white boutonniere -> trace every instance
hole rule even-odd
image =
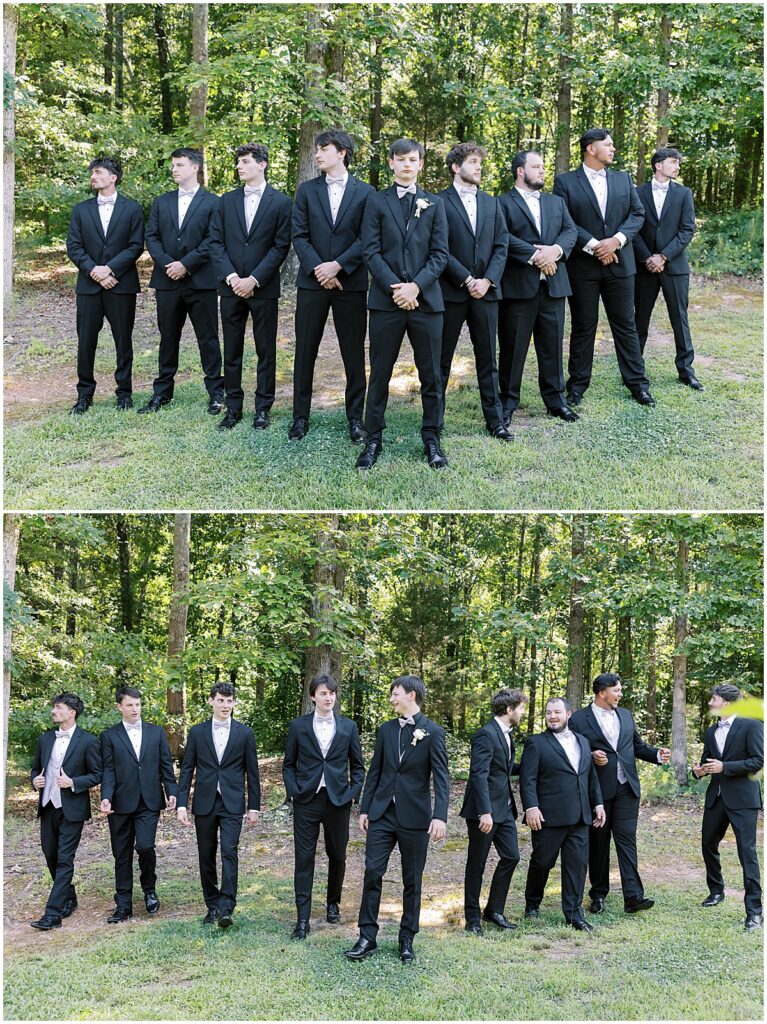
[[[412,746],[416,746],[418,742],[429,735],[426,731],[420,728],[415,729],[411,743]],[[426,205],[431,205],[427,203]]]
[[[414,214],[415,218],[419,218],[423,210],[428,208],[433,205],[433,204],[424,198],[422,196],[416,200],[416,209]]]

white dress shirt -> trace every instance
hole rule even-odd
[[[57,730],[54,745],[44,772],[45,776],[45,784],[43,790],[42,806],[46,806],[50,801],[56,809],[61,808],[61,790],[55,781],[59,774],[76,726],[76,725],[65,731]]]
[[[522,189],[518,186],[515,186],[516,191],[521,195],[534,221],[539,234],[542,235],[541,204],[541,194],[539,190],[528,190]],[[559,251],[558,259],[563,259],[564,253],[560,245],[555,246]],[[532,265],[536,253],[534,253],[527,262]],[[545,280],[547,275],[541,270],[540,277],[541,280]]]
[[[669,191],[670,185],[670,181],[664,184],[660,183],[653,177],[652,184],[652,195],[655,207],[657,217],[660,218],[664,203]]]
[[[259,186],[245,186],[244,193],[244,212],[247,232],[249,232],[261,201],[266,184],[265,182]]]
[[[182,195],[182,190],[178,189],[178,220],[179,228],[182,226],[185,216],[199,188],[199,184],[185,194]]]
[[[476,234],[477,214],[477,208],[476,187],[472,188],[468,186],[454,182],[453,186],[457,192],[470,222],[473,233]]]
[[[322,717],[315,711],[313,717],[312,727],[320,748],[323,758],[325,758],[331,745],[336,732],[336,728],[335,715],[331,713],[329,717]],[[323,771],[317,790],[317,792],[326,785]]]
[[[715,733],[715,741],[721,757],[723,752],[731,724],[737,716],[733,714],[725,718],[723,716],[717,725]]]
[[[142,724],[140,719],[139,722],[134,726],[129,726],[123,721],[123,725],[133,747],[137,760],[139,759],[142,736]]]
[[[511,756],[510,726],[506,725],[499,716],[494,716],[495,721],[502,731],[507,744],[509,756]]]
[[[606,214],[608,191],[607,172],[605,168],[595,170],[589,167],[585,163],[581,165],[595,194],[603,220],[606,219]],[[583,250],[593,256],[593,248],[597,245],[599,240],[591,238]],[[619,239],[621,249],[625,246],[627,239],[624,233],[618,231],[614,236]]]
[[[562,746],[574,771],[579,772],[581,752],[580,746],[576,736],[569,728],[565,728],[564,730],[553,734],[557,740]]]
[[[592,708],[600,728],[610,746],[617,752],[620,730],[620,722],[616,711],[612,709],[604,709],[592,702]],[[626,776],[619,758],[617,764],[617,775],[618,781],[621,785],[626,782]]]
[[[117,197],[117,191],[110,196],[104,197],[98,194],[97,201],[98,211],[104,235],[106,236],[109,224],[114,211]]]
[[[334,225],[345,191],[349,176],[348,172],[345,171],[340,181],[332,180],[326,175],[326,183],[328,190],[328,196],[330,205],[332,221]]]

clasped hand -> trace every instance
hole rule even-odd
[[[419,286],[413,282],[402,282],[391,285],[393,302],[399,307],[404,310],[415,310],[419,305],[417,299],[420,292]]]

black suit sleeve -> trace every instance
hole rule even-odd
[[[280,200],[280,205],[277,212],[277,221],[272,243],[266,255],[251,272],[250,276],[257,280],[260,288],[276,274],[289,253],[291,238],[291,202],[286,198]]]
[[[643,263],[653,255],[650,250],[641,231],[636,234],[636,235],[633,241],[635,255],[640,262]],[[639,190],[637,190],[637,196],[640,196]],[[642,202],[641,197],[639,202]]]
[[[450,791],[450,785],[447,754],[444,729],[438,728],[431,749],[431,765],[435,799],[433,817],[442,821],[447,822]]]
[[[188,272],[192,273],[210,260],[210,221],[214,211],[220,203],[219,197],[210,194],[206,194],[205,198],[211,206],[205,215],[208,217],[208,227],[199,244],[182,257],[180,261],[186,268]],[[196,216],[203,216],[202,210]]]
[[[537,791],[537,780],[539,768],[539,753],[537,745],[531,737],[525,744],[520,766],[520,793],[524,812],[531,807],[539,807]]]
[[[118,278],[136,262],[144,250],[144,229],[143,214],[140,206],[136,203],[131,203],[128,241],[126,247],[117,254],[109,259],[108,264],[114,276]]]
[[[363,246],[361,232],[346,250],[340,255],[335,258],[345,273],[349,274],[358,269],[363,264]]]
[[[690,243],[694,235],[696,224],[693,198],[690,190],[683,193],[678,232],[662,250],[662,254],[669,260],[679,255]]]
[[[298,749],[295,720],[290,725],[286,745],[286,749],[282,767],[282,774],[288,800],[292,799],[297,787],[296,776]]]
[[[492,811],[489,792],[488,780],[490,765],[493,757],[492,744],[492,739],[484,728],[477,732],[472,741],[470,767],[470,780],[475,790],[477,806],[480,814],[490,814]]]
[[[577,237],[576,244],[582,249],[590,242],[593,236],[591,231],[585,229],[577,223],[571,209],[569,185],[562,174],[554,178],[553,194],[560,196],[563,200],[573,220],[576,229]]]
[[[102,761],[99,741],[94,737],[90,737],[84,751],[85,774],[72,778],[74,793],[81,793],[99,784],[102,776]]]
[[[589,778],[589,801],[592,812],[598,805],[603,805],[603,799],[595,764],[590,759]]]
[[[69,259],[77,266],[79,270],[87,274],[96,266],[95,260],[87,253],[83,237],[80,206],[76,206],[72,213],[66,241],[66,248]]]
[[[723,773],[727,776],[749,775],[762,770],[764,765],[763,748],[764,743],[761,725],[755,721],[747,722],[748,726],[745,735],[746,758],[723,762]]]
[[[391,285],[401,283],[399,276],[394,272],[382,255],[382,219],[384,214],[380,200],[375,202],[371,199],[367,202],[363,218],[362,230],[363,252],[364,260],[370,273],[385,293],[391,295]]]
[[[223,196],[219,201],[210,222],[209,231],[209,253],[214,266],[217,277],[223,283],[229,275],[237,272],[225,248],[225,204]]]
[[[436,200],[431,232],[429,256],[424,267],[413,279],[418,286],[421,292],[425,291],[428,287],[436,282],[446,267],[449,257],[447,219],[442,199]]]
[[[152,202],[148,219],[145,236],[147,249],[156,266],[164,272],[166,266],[174,261],[173,257],[164,251],[159,226],[159,209],[160,197],[156,197]]]
[[[709,727],[704,736],[704,740],[703,749],[698,763],[702,765],[709,759],[719,759],[719,752],[713,749],[713,730]],[[694,778],[699,779],[707,777],[704,775],[698,775],[693,771]]]
[[[500,204],[496,199],[494,218],[494,242],[493,251],[484,275],[497,286],[500,282],[505,269],[508,254],[509,234],[503,214],[500,208]]]
[[[101,793],[101,800],[107,800],[112,801],[114,795],[116,784],[114,761],[114,754],[110,736],[106,731],[101,736],[102,768]]]
[[[319,255],[310,242],[308,204],[306,188],[304,182],[298,187],[292,212],[292,243],[302,268],[309,276],[313,275],[314,268],[323,262]]]
[[[245,755],[248,793],[247,798],[247,804],[248,810],[260,810],[261,802],[260,779],[255,737],[251,729],[249,729],[246,741]]]
[[[641,228],[645,218],[645,208],[638,196],[634,186],[626,174],[629,189],[630,209],[626,218],[613,234],[620,232],[624,234],[630,243]]]
[[[566,204],[563,201],[561,205],[562,221],[562,228],[554,243],[558,245],[563,249],[564,259],[567,259],[574,248],[577,241],[578,234],[576,226],[567,208]]]
[[[30,776],[31,783],[32,783],[34,789],[34,779],[38,776],[44,773],[44,766],[42,762],[42,737],[39,737],[36,745],[36,749]]]
[[[179,777],[177,802],[177,806],[187,808],[190,792],[193,773],[196,765],[196,735],[193,729],[188,735],[186,748]]]
[[[640,737],[635,725],[633,727],[633,749],[635,757],[650,763],[658,764],[658,755],[659,749],[648,744]]]
[[[353,801],[356,802],[359,800],[365,776],[364,764],[359,733],[356,723],[353,723],[349,753],[350,775],[350,785]]]
[[[165,790],[167,798],[177,794],[177,785],[172,758],[165,729],[161,729],[160,738],[160,774]]]
[[[379,782],[382,768],[383,748],[383,729],[379,728],[376,740],[373,756],[369,767],[363,795],[360,807],[360,814],[367,814],[371,806],[372,800]]]

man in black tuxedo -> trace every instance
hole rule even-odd
[[[353,802],[358,802],[364,778],[364,766],[357,724],[350,719],[334,713],[339,684],[328,675],[317,675],[310,682],[309,691],[315,711],[291,720],[282,770],[288,800],[292,800],[295,858],[294,882],[298,921],[291,938],[305,939],[310,930],[311,902],[317,844],[322,824],[328,863],[326,918],[329,923],[340,923],[339,907],[345,873],[351,807]]]
[[[622,678],[616,673],[602,673],[592,683],[594,699],[592,704],[575,712],[570,722],[570,730],[583,736],[589,743],[602,794],[606,818],[604,826],[591,829],[589,851],[590,913],[603,913],[609,886],[611,836],[615,844],[621,880],[624,909],[628,914],[650,909],[655,901],[646,897],[639,872],[636,838],[640,800],[640,784],[636,762],[637,758],[652,764],[669,764],[670,749],[652,747],[640,738],[630,711],[618,706],[622,696]]]
[[[566,297],[572,294],[565,262],[577,240],[576,228],[561,197],[544,193],[545,170],[541,155],[534,151],[519,151],[512,160],[513,188],[497,200],[509,232],[508,258],[501,283],[502,295],[499,314],[499,359],[500,393],[507,425],[519,405],[523,371],[531,337],[535,340],[539,389],[549,414],[570,423],[580,418],[567,405],[563,372],[563,341]]]
[[[571,711],[568,702],[561,698],[550,698],[545,709],[546,731],[529,737],[524,748],[520,770],[520,788],[525,820],[531,829],[532,849],[525,892],[525,918],[537,918],[549,875],[561,850],[562,908],[567,923],[576,930],[589,932],[595,929],[584,919],[582,903],[589,849],[589,826],[602,827],[606,821],[601,792],[587,741],[568,728]]]
[[[84,822],[91,818],[90,789],[98,784],[101,778],[102,762],[97,738],[76,725],[76,720],[85,708],[78,694],[65,692],[52,698],[51,718],[58,728],[46,731],[38,740],[31,776],[32,785],[39,793],[37,816],[40,820],[41,845],[53,883],[43,915],[40,919],[30,922],[31,926],[44,932],[61,926],[62,918],[69,917],[78,905],[73,879],[75,857],[82,833]]]
[[[645,348],[652,312],[660,290],[662,290],[674,334],[676,353],[675,363],[680,382],[697,391],[704,390],[693,369],[694,352],[688,318],[689,284],[690,270],[686,250],[695,232],[695,211],[691,189],[674,183],[680,172],[682,158],[678,150],[666,147],[658,150],[652,157],[653,178],[636,188],[637,195],[645,209],[645,220],[633,243],[637,262],[635,289],[635,317],[642,353]]]
[[[195,331],[208,399],[208,412],[215,416],[223,410],[223,381],[218,329],[217,280],[215,270],[209,258],[209,226],[219,198],[199,185],[197,177],[203,166],[203,155],[197,149],[181,148],[171,152],[171,173],[179,188],[153,199],[146,230],[147,249],[155,263],[149,285],[156,289],[157,320],[160,337],[158,375],[154,381],[152,397],[139,413],[154,413],[172,400],[182,331],[188,316]]]
[[[613,336],[616,354],[623,382],[639,405],[655,405],[649,389],[634,318],[634,279],[636,271],[632,241],[644,221],[644,210],[627,173],[607,171],[614,158],[615,150],[609,131],[594,127],[581,136],[580,145],[583,162],[580,168],[555,177],[553,192],[564,199],[577,230],[577,242],[567,262],[572,294],[569,299],[572,322],[567,387],[567,401],[572,407],[580,403],[591,379],[594,345],[599,316],[599,300],[601,296]]]
[[[244,187],[223,194],[211,220],[209,249],[219,283],[218,287],[224,343],[224,378],[227,411],[217,428],[221,430],[231,430],[242,418],[243,399],[242,374],[245,331],[249,313],[252,322],[257,358],[257,379],[253,428],[259,430],[268,428],[270,410],[274,402],[276,381],[276,346],[280,289],[279,271],[289,252],[290,242],[291,200],[266,182],[265,177],[269,156],[267,146],[248,142],[236,149],[237,173]]]
[[[356,463],[357,469],[370,470],[380,456],[390,381],[406,330],[410,340],[421,386],[422,418],[421,434],[429,466],[437,470],[448,465],[439,442],[439,430],[442,419],[440,359],[444,303],[439,278],[449,259],[447,222],[442,199],[417,187],[417,176],[423,166],[425,151],[420,143],[411,139],[399,139],[390,146],[388,162],[396,180],[392,186],[368,198],[363,218],[362,237],[364,259],[371,276],[368,300],[371,368],[364,425],[367,432],[367,443]]]
[[[719,851],[719,846],[730,824],[735,835],[738,855],[743,871],[746,916],[745,929],[749,931],[763,927],[762,895],[757,843],[757,819],[762,803],[759,782],[754,776],[764,767],[764,740],[763,723],[737,715],[737,702],[741,696],[739,689],[731,684],[721,684],[712,688],[709,707],[720,716],[718,722],[707,729],[700,761],[691,768],[697,779],[707,775],[711,778],[706,792],[702,828],[702,851],[705,864],[709,896],[702,902],[704,907],[714,907],[725,899]]]
[[[76,205],[72,214],[66,242],[68,256],[79,270],[76,286],[78,348],[77,366],[78,380],[77,386],[78,398],[70,412],[75,415],[85,414],[92,403],[96,387],[94,367],[98,338],[106,316],[116,347],[116,368],[115,372],[117,409],[124,410],[132,407],[132,333],[135,319],[136,295],[140,290],[136,262],[144,249],[144,223],[140,204],[119,194],[115,189],[122,177],[122,167],[115,158],[99,157],[89,163],[90,186],[98,195]]]
[[[351,137],[344,131],[334,129],[320,133],[315,139],[315,159],[321,175],[300,185],[296,194],[292,218],[292,243],[299,260],[295,324],[296,343],[294,369],[293,421],[289,431],[290,440],[300,440],[308,433],[314,370],[325,325],[331,308],[346,378],[345,405],[351,441],[356,444],[364,441],[362,422],[366,384],[365,361],[365,338],[367,327],[366,296],[369,278],[362,257],[361,224],[367,198],[376,190],[347,171],[355,148]]]
[[[108,816],[111,843],[115,864],[115,911],[106,919],[109,924],[120,923],[132,917],[133,869],[133,849],[138,853],[140,880],[147,912],[152,916],[160,910],[160,902],[156,892],[156,833],[161,810],[166,806],[163,787],[171,810],[175,809],[177,788],[173,765],[165,731],[159,726],[141,720],[141,691],[131,686],[121,686],[116,691],[115,700],[122,719],[119,724],[106,729],[101,736],[103,767],[100,810]]]
[[[404,964],[414,962],[413,939],[419,928],[422,877],[428,851],[429,837],[436,841],[445,837],[450,787],[444,730],[421,712],[426,689],[420,678],[410,675],[396,678],[391,685],[391,703],[398,717],[384,723],[379,729],[361,804],[360,827],[367,836],[363,890],[358,922],[360,938],[345,954],[350,960],[363,960],[377,950],[378,916],[382,890],[382,880],[395,844],[399,848],[404,886],[403,909],[399,932],[399,957]],[[432,810],[430,783],[434,786],[434,805]]]
[[[192,808],[196,832],[202,890],[207,908],[204,924],[217,923],[224,930],[232,925],[237,893],[238,873],[238,847],[246,805],[245,783],[247,779],[247,825],[257,825],[260,808],[260,780],[255,738],[252,730],[232,717],[235,700],[235,687],[230,683],[215,683],[210,692],[209,702],[213,713],[212,718],[190,729],[178,784],[177,817],[184,826],[190,825],[187,808],[193,774],[196,780]],[[219,838],[221,847],[221,883],[219,887],[216,861]]]
[[[501,929],[512,929],[517,927],[506,919],[504,912],[512,875],[520,859],[516,825],[517,807],[511,787],[512,775],[519,775],[519,765],[515,763],[515,749],[512,730],[520,721],[527,705],[527,696],[520,690],[503,688],[492,697],[494,718],[481,728],[472,739],[470,774],[460,815],[466,819],[468,834],[468,853],[465,874],[465,930],[478,936],[483,935],[480,917],[480,897],[482,878],[490,849],[493,844],[499,856],[482,919],[493,923]]]
[[[496,199],[479,188],[486,150],[473,141],[455,144],[446,157],[447,166],[454,179],[451,186],[441,192],[448,224],[449,260],[440,280],[445,307],[443,322],[441,363],[442,416],[453,358],[463,324],[467,323],[472,344],[481,403],[487,429],[493,437],[505,442],[513,440],[505,427],[498,394],[498,371],[496,363],[496,335],[501,276],[505,265],[507,248],[507,233]]]

